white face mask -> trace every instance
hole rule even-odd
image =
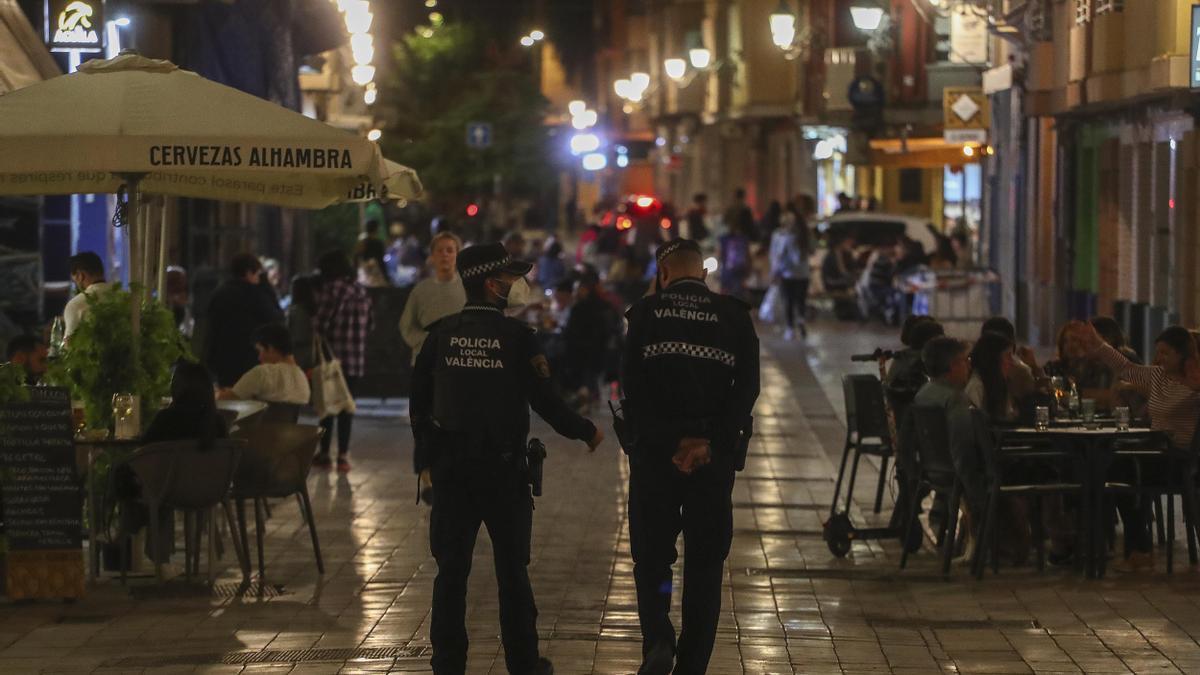
[[[512,284],[507,295],[504,299],[508,308],[522,307],[529,304],[532,296],[532,292],[525,278],[522,277]]]

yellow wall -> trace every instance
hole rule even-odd
[[[753,107],[791,107],[797,96],[797,83],[796,70],[798,61],[786,59],[778,47],[771,41],[769,31],[769,17],[779,6],[778,0],[745,0],[731,7],[731,17],[736,17],[737,23],[732,32],[731,43],[740,53],[741,62],[736,75],[737,86],[734,91],[735,105]]]
[[[896,168],[882,169],[882,189],[881,210],[888,213],[901,214],[930,219],[938,228],[942,225],[943,195],[943,169],[922,169],[923,179],[922,201],[918,203],[900,203],[900,169]]]

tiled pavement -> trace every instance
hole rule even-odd
[[[1200,609],[1196,604],[1200,574],[1182,565],[1171,579],[1162,574],[1088,582],[1069,571],[1007,568],[977,584],[958,569],[949,581],[941,580],[930,554],[916,555],[905,573],[896,571],[896,546],[860,541],[846,560],[833,559],[820,537],[843,435],[839,377],[850,368],[848,354],[894,342],[878,330],[822,323],[804,347],[764,337],[763,388],[751,457],[735,488],[735,541],[729,562],[722,622],[710,673],[835,673],[1200,672]],[[292,502],[277,503],[269,523],[267,583],[261,594],[235,594],[238,574],[227,567],[214,594],[173,580],[163,591],[140,579],[127,590],[106,580],[79,603],[0,604],[0,673],[248,673],[427,672],[428,618],[434,566],[427,552],[427,509],[414,505],[409,433],[401,421],[383,416],[359,421],[355,470],[348,476],[314,474],[310,481],[328,573],[318,578],[305,529]],[[537,505],[531,572],[539,606],[543,648],[561,673],[632,673],[640,655],[624,504],[626,463],[611,442],[591,456],[579,446],[552,440],[545,497]],[[497,631],[495,590],[486,535],[480,537],[470,599],[471,673],[504,672]],[[861,476],[862,485],[873,485],[873,468]],[[865,488],[859,501],[863,508],[872,491]],[[856,511],[857,522],[873,520]]]

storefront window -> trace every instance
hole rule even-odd
[[[968,164],[963,167],[948,167],[944,168],[943,191],[943,215],[945,232],[951,232],[963,225],[972,233],[977,233],[981,219],[982,172],[980,164]]]

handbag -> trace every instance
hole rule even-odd
[[[319,333],[314,336],[315,365],[312,371],[311,389],[312,393],[312,405],[318,418],[322,419],[345,412],[353,414],[356,410],[356,404],[342,370],[341,364]]]
[[[784,312],[781,285],[777,282],[770,285],[765,294],[762,302],[759,308],[759,317],[761,321],[773,324],[779,322],[783,317]]]

